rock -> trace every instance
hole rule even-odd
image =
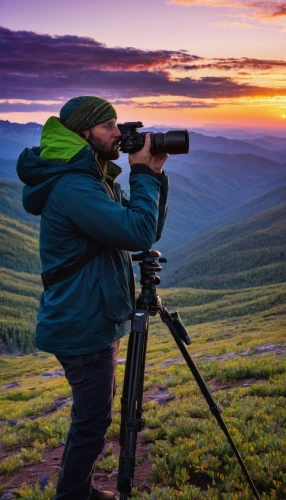
[[[15,495],[12,493],[8,493],[4,494],[4,495],[0,497],[0,500],[11,500],[17,498],[16,495]]]
[[[115,477],[119,476],[118,475],[118,469],[114,469],[108,476],[108,478]]]
[[[117,360],[117,364],[125,365],[126,363],[126,358],[122,358]]]
[[[271,345],[267,345],[256,347],[254,347],[254,350],[260,352],[267,352],[275,350],[275,349],[277,346],[273,344],[269,344]]]
[[[8,389],[16,387],[18,387],[21,385],[17,382],[12,382],[14,383],[11,383],[7,385],[1,386],[0,388],[3,389]]]
[[[11,419],[7,421],[7,426],[9,427],[13,427],[20,423],[23,423],[24,425],[25,421],[26,420]]]
[[[46,489],[45,488],[47,485],[49,481],[50,477],[49,475],[47,475],[43,476],[43,477],[39,479],[39,483],[42,489]]]
[[[51,377],[64,376],[64,371],[65,370],[61,369],[53,372],[45,372],[40,376],[45,377]]]
[[[70,397],[63,399],[59,399],[54,402],[52,410],[56,410],[60,409],[64,407],[69,403],[72,401],[72,397]]]
[[[139,487],[139,491],[144,492],[144,491],[148,493],[151,493],[151,486],[146,482],[142,483]]]
[[[207,356],[206,355],[205,360],[209,361],[212,360],[218,360],[232,358],[238,355],[237,353],[233,352],[229,353],[223,353],[219,355],[215,355]]]
[[[204,354],[199,352],[200,353],[195,353],[190,356],[193,358],[198,358],[204,356]]]
[[[159,404],[162,404],[174,399],[176,397],[169,392],[167,391],[162,391],[158,394],[155,394],[149,397],[153,400],[155,401]]]
[[[175,365],[179,364],[183,361],[185,360],[181,357],[179,358],[172,358],[168,359],[163,363],[162,363],[159,365],[163,367],[167,366],[172,365],[176,364]]]

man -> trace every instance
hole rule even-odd
[[[112,493],[91,488],[93,464],[103,448],[107,429],[111,422],[111,408],[115,390],[115,370],[119,338],[130,332],[130,322],[135,303],[133,270],[129,251],[147,250],[159,239],[165,219],[168,181],[161,169],[168,155],[150,155],[150,135],[146,135],[145,145],[142,150],[129,156],[130,172],[130,201],[122,199],[120,185],[114,182],[121,169],[111,161],[119,157],[120,132],[116,124],[116,111],[108,101],[94,96],[84,96],[71,99],[61,109],[60,118],[50,117],[43,127],[40,148],[25,149],[18,160],[17,170],[19,177],[25,184],[23,191],[23,205],[28,212],[41,216],[40,241],[40,253],[43,271],[42,275],[44,290],[40,300],[35,342],[38,349],[55,354],[63,367],[73,394],[72,421],[63,455],[55,500],[105,500],[118,498]]]

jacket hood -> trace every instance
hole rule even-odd
[[[40,147],[42,151],[41,151],[40,157],[49,160],[67,162],[83,148],[89,145],[87,141],[64,126],[57,117],[50,117],[47,121],[42,130]]]
[[[77,172],[88,173],[99,178],[103,178],[103,173],[97,161],[97,155],[91,148],[88,142],[62,125],[58,118],[51,116],[43,127],[40,146],[32,149],[25,148],[19,157],[17,164],[17,173],[19,178],[24,184],[22,200],[24,208],[26,211],[35,215],[40,215],[44,207],[47,198],[51,190],[62,175],[73,172]],[[122,172],[121,168],[111,162],[108,162],[108,177],[113,180]]]

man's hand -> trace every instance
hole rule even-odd
[[[143,163],[150,167],[154,172],[158,174],[162,173],[162,168],[164,164],[168,157],[167,153],[163,153],[151,155],[150,151],[151,143],[151,138],[150,134],[146,134],[144,147],[139,151],[135,153],[129,155],[129,162],[130,166],[136,163]]]

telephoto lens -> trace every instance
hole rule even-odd
[[[164,133],[155,133],[151,134],[151,154],[166,153],[170,155],[181,154],[187,154],[189,151],[189,135],[187,130],[175,130],[173,131],[168,131]]]

